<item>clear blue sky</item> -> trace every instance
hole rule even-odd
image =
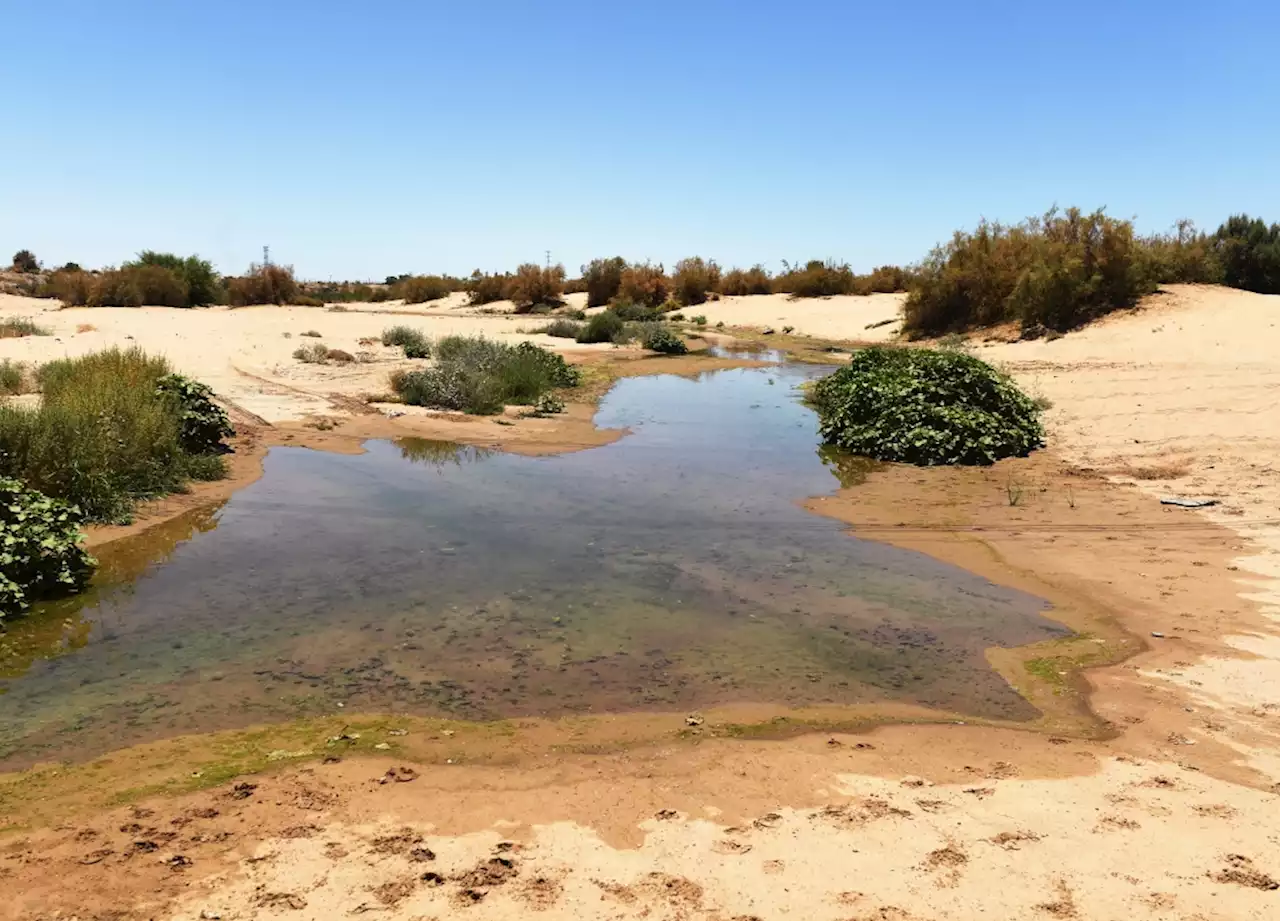
[[[268,242],[274,258],[309,278],[380,278],[386,274],[506,269],[550,252],[573,272],[590,257],[614,254],[666,262],[697,253],[729,265],[832,257],[865,271],[877,263],[915,261],[934,243],[983,216],[1013,221],[1057,203],[1099,206],[1155,231],[1184,216],[1208,226],[1241,209],[1280,221],[1280,4],[1272,0],[1170,0],[793,2],[554,2],[321,0],[185,2],[0,0],[5,34],[0,73],[6,110],[0,153],[0,258],[27,246],[47,263],[113,264],[144,248],[200,253],[227,273],[241,272]]]

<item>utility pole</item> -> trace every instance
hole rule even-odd
[[[550,267],[550,251],[549,249],[545,251],[546,255],[546,268],[549,269]]]
[[[263,263],[264,267],[269,266],[270,264],[269,250],[269,246],[265,245],[263,247]]]

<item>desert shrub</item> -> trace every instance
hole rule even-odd
[[[660,320],[663,315],[662,306],[656,307],[650,307],[623,300],[618,300],[605,311],[613,313],[623,320],[629,322],[654,322]]]
[[[582,323],[567,319],[556,319],[536,331],[542,334],[559,338],[576,339],[583,327]]]
[[[721,283],[721,270],[715,262],[704,260],[700,257],[690,257],[677,262],[671,278],[673,294],[680,306],[690,306],[704,303],[710,294],[717,291]]]
[[[1143,270],[1151,280],[1157,283],[1220,283],[1223,279],[1223,270],[1216,251],[1214,237],[1198,231],[1191,220],[1180,220],[1170,233],[1152,235],[1138,240],[1144,266]]]
[[[811,397],[820,414],[822,438],[829,444],[852,453],[884,460],[926,465],[951,464],[989,464],[1003,457],[1022,456],[1044,443],[1038,408],[1010,379],[982,361],[959,351],[876,347],[858,351],[847,366],[816,383]]]
[[[137,283],[137,279],[134,273],[113,269],[107,269],[94,276],[89,288],[86,305],[92,307],[138,307],[144,304],[143,294]]]
[[[341,364],[348,364],[356,361],[355,356],[345,350],[337,349],[328,349],[325,356],[327,360]]]
[[[403,325],[398,325],[384,330],[381,337],[381,341],[384,346],[398,346],[402,347],[407,358],[416,359],[423,359],[431,357],[431,347],[429,339],[421,332],[411,327]]]
[[[322,343],[317,342],[305,346],[301,346],[293,352],[293,358],[306,363],[314,363],[321,364],[325,363],[328,357],[329,349]]]
[[[682,337],[664,323],[643,324],[638,338],[644,348],[664,354],[684,354],[688,352],[687,345]]]
[[[773,282],[768,272],[759,264],[747,270],[733,269],[725,273],[720,283],[720,293],[725,295],[738,296],[766,294],[773,293]]]
[[[184,307],[188,306],[188,287],[183,277],[173,270],[156,265],[141,265],[121,268],[121,273],[130,276],[144,306]]]
[[[616,336],[622,332],[625,325],[624,319],[614,310],[610,308],[590,317],[577,334],[576,339],[579,343],[595,343],[612,342]]]
[[[553,307],[561,304],[565,270],[562,265],[543,267],[533,263],[527,263],[519,266],[508,287],[508,297],[512,300],[516,313],[527,313],[539,307]]]
[[[79,509],[62,501],[50,498],[12,478],[0,478],[0,570],[0,624],[9,616],[22,613],[34,602],[77,592],[86,585],[96,566],[96,561],[82,548],[80,529],[84,517]]]
[[[707,319],[705,315],[696,315],[692,317],[692,321],[696,326],[702,327],[707,324]]]
[[[668,296],[668,283],[663,266],[646,263],[628,265],[622,272],[615,300],[655,308],[664,303]]]
[[[812,298],[851,294],[854,290],[854,274],[847,264],[831,261],[811,260],[803,267],[793,266],[784,261],[784,272],[773,280],[773,291],[790,294],[794,298]]]
[[[1043,218],[1033,218],[1012,228],[983,221],[973,233],[957,232],[950,243],[934,249],[917,271],[904,310],[904,329],[914,335],[943,333],[1017,320],[1024,328],[1039,327],[1064,331],[1113,310],[1133,305],[1140,296],[1155,288],[1130,222],[1110,218],[1101,210],[1087,215],[1074,208],[1062,213],[1051,209]]]
[[[406,304],[426,303],[444,298],[450,293],[450,287],[444,279],[436,276],[414,276],[399,281],[395,286],[393,295],[403,299]]]
[[[582,277],[588,297],[586,306],[593,307],[606,305],[617,296],[622,283],[622,276],[628,264],[621,256],[592,260],[588,265],[582,266]]]
[[[1261,293],[1280,294],[1280,224],[1266,225],[1264,221],[1242,214],[1231,217],[1219,227],[1214,236],[1215,251],[1222,268],[1222,281],[1230,286]]]
[[[65,267],[53,273],[44,281],[38,294],[42,297],[58,298],[67,306],[87,306],[95,280],[94,276],[77,268],[69,269]]]
[[[12,267],[15,272],[22,273],[37,273],[40,269],[40,263],[34,254],[29,250],[23,249],[15,253],[12,260]]]
[[[577,278],[567,278],[563,285],[563,294],[587,293],[588,290],[585,278],[579,277]]]
[[[213,399],[213,391],[209,386],[179,374],[167,374],[156,382],[156,390],[164,398],[171,401],[179,423],[179,442],[183,450],[192,455],[223,453],[223,439],[235,434],[226,411]]]
[[[874,268],[871,273],[864,275],[855,275],[851,294],[868,295],[878,293],[894,293],[908,290],[911,277],[910,272],[902,267],[888,265]]]
[[[265,304],[277,304],[282,305],[290,303],[298,296],[299,287],[291,267],[271,264],[265,265],[252,264],[246,276],[226,280],[230,305],[238,307]]]
[[[465,289],[468,293],[468,303],[473,306],[481,305],[507,299],[512,281],[510,274],[491,274],[483,273],[477,268],[467,281]]]
[[[0,321],[0,339],[15,338],[21,338],[31,336],[48,336],[51,332],[35,323],[32,319],[25,317],[12,317]]]
[[[401,400],[409,404],[457,410],[475,414],[500,413],[505,405],[533,405],[547,392],[556,388],[577,386],[581,375],[560,356],[527,342],[512,346],[479,337],[449,336],[436,343],[437,366],[418,371],[398,372],[391,377],[391,386]]]
[[[392,290],[387,287],[378,287],[373,289],[368,299],[371,303],[379,303],[394,299]]]
[[[77,263],[73,261],[69,261],[62,266],[58,271],[73,272],[77,272],[82,271],[82,267]]]
[[[223,296],[222,280],[209,261],[200,259],[198,254],[183,258],[173,254],[144,251],[135,260],[124,264],[121,269],[127,270],[149,267],[164,269],[178,277],[185,292],[184,302],[180,304],[171,304],[166,301],[153,300],[144,296],[144,303],[165,306],[203,306],[219,303]]]
[[[113,349],[73,359],[63,359],[45,364],[35,374],[44,396],[38,408],[0,406],[0,476],[16,477],[48,496],[77,504],[91,520],[126,521],[136,501],[177,491],[195,472],[202,476],[219,475],[222,459],[198,460],[183,448],[183,416],[180,402],[159,389],[159,382],[171,373],[167,362],[139,351]]]
[[[15,395],[25,392],[26,378],[26,371],[23,365],[6,358],[0,361],[0,395]]]
[[[561,312],[561,316],[568,319],[580,321],[584,321],[587,317],[585,310],[574,308],[570,308]]]
[[[299,293],[294,295],[288,303],[293,306],[300,306],[316,308],[325,307],[326,301],[322,298],[306,294]]]

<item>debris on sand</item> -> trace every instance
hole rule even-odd
[[[412,782],[418,778],[418,774],[416,770],[409,767],[402,766],[390,768],[379,780],[380,785],[392,782],[401,783]]]
[[[246,782],[242,782],[236,784],[227,794],[228,798],[240,800],[250,798],[258,786],[256,783]]]
[[[1226,884],[1235,884],[1264,891],[1274,891],[1280,888],[1280,882],[1255,868],[1249,858],[1243,855],[1233,854],[1225,857],[1228,866],[1224,869],[1208,875],[1216,882]]]
[[[498,856],[487,859],[454,879],[466,889],[485,889],[502,885],[517,876],[519,871],[514,859]]]

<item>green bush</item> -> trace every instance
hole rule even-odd
[[[1143,271],[1154,283],[1222,283],[1223,269],[1216,251],[1214,238],[1197,230],[1191,220],[1180,220],[1171,233],[1151,235],[1138,240],[1143,263]]]
[[[533,405],[550,390],[578,385],[581,375],[560,356],[527,342],[512,346],[479,337],[449,336],[436,343],[437,366],[418,371],[402,371],[392,375],[391,386],[404,403],[482,414],[498,413],[507,405]]]
[[[1101,210],[1087,215],[1074,208],[1060,214],[1056,209],[1011,228],[983,221],[973,233],[957,232],[951,242],[934,250],[917,271],[904,310],[904,329],[913,335],[934,335],[1015,320],[1025,328],[1042,327],[1063,332],[1115,309],[1131,306],[1155,285],[1131,223],[1107,217]]]
[[[854,292],[855,278],[850,266],[832,261],[810,260],[803,268],[784,262],[784,273],[774,278],[773,287],[774,292],[788,293],[794,298],[815,298],[850,294]]]
[[[718,291],[721,283],[721,270],[715,262],[704,260],[700,257],[692,257],[677,261],[671,280],[675,298],[681,306],[691,306],[704,303],[710,294]]]
[[[392,288],[381,286],[373,289],[368,299],[371,303],[380,303],[394,299]]]
[[[761,265],[757,265],[748,270],[733,269],[725,273],[720,283],[720,293],[729,296],[739,296],[769,294],[773,292],[773,281],[767,271]]]
[[[579,331],[576,338],[579,343],[595,343],[612,342],[623,330],[625,323],[623,318],[611,308],[591,316],[586,323]]]
[[[12,261],[12,267],[15,272],[22,273],[37,273],[40,269],[40,263],[34,254],[29,250],[23,249],[14,254]]]
[[[382,345],[387,346],[398,346],[402,347],[407,358],[416,359],[423,359],[431,357],[431,347],[429,339],[421,332],[411,327],[403,325],[398,325],[384,330],[381,337]]]
[[[157,381],[156,390],[164,398],[172,402],[179,424],[179,443],[184,451],[193,455],[220,453],[224,450],[223,439],[233,435],[234,431],[226,411],[214,401],[212,388],[204,384],[179,374],[168,374]]]
[[[0,361],[0,395],[14,395],[26,392],[26,370],[23,365],[6,358]]]
[[[618,300],[605,311],[613,313],[623,320],[629,322],[653,322],[661,320],[663,316],[662,307],[654,308],[622,300]]]
[[[15,338],[21,338],[31,336],[48,336],[51,332],[35,323],[32,319],[25,317],[12,317],[0,321],[0,339]]]
[[[177,491],[192,475],[211,476],[223,469],[221,457],[193,456],[183,449],[183,411],[181,401],[160,391],[159,382],[171,373],[167,363],[137,350],[113,349],[73,359],[62,359],[43,365],[35,375],[44,395],[37,409],[0,405],[0,476],[14,477],[45,494],[78,505],[92,521],[127,521],[136,501]]]
[[[1225,284],[1254,292],[1272,294],[1280,293],[1280,224],[1266,225],[1264,221],[1242,214],[1231,217],[1219,227],[1214,236],[1214,248],[1221,266]]]
[[[925,465],[954,464],[989,464],[1003,457],[1026,455],[1044,442],[1038,407],[1009,378],[978,359],[958,351],[876,347],[858,351],[847,366],[816,383],[811,398],[819,413],[823,440],[843,450],[877,459]]]
[[[583,327],[582,323],[567,319],[557,319],[535,331],[542,334],[559,338],[576,339]]]
[[[619,287],[614,299],[619,302],[624,302],[656,309],[668,299],[668,283],[663,266],[645,263],[628,265],[621,273]]]
[[[79,509],[62,501],[50,498],[14,479],[0,477],[0,624],[9,616],[22,613],[34,602],[80,591],[86,585],[96,566],[96,561],[81,547],[80,527],[84,519]]]
[[[679,334],[664,324],[659,323],[643,324],[639,337],[640,341],[644,348],[664,354],[684,354],[688,352],[687,344]]]
[[[702,327],[707,324],[707,319],[705,315],[696,315],[692,317],[692,321],[696,326]]]
[[[230,305],[238,307],[271,304],[282,305],[292,303],[299,293],[299,287],[291,267],[270,264],[266,265],[253,264],[246,276],[226,279]]]
[[[403,299],[406,304],[426,303],[447,297],[450,292],[450,287],[444,279],[437,276],[414,276],[400,281],[394,286],[393,295]]]
[[[203,306],[220,303],[223,298],[222,280],[209,261],[200,259],[198,254],[183,258],[169,253],[160,253],[148,250],[139,254],[137,259],[122,266],[123,271],[151,267],[167,270],[177,277],[184,292],[184,303],[172,304],[144,297],[144,303],[165,306]]]
[[[512,281],[510,274],[486,274],[476,269],[466,283],[466,289],[468,293],[468,303],[473,306],[481,305],[506,299],[509,294]]]
[[[527,263],[519,266],[507,289],[507,296],[512,300],[516,313],[527,313],[537,308],[558,306],[563,302],[561,297],[565,275],[565,268],[561,265],[543,267],[533,263]]]
[[[628,264],[621,256],[603,259],[596,259],[582,267],[582,275],[588,297],[587,302],[588,307],[604,306],[617,296],[622,283],[622,276]]]

